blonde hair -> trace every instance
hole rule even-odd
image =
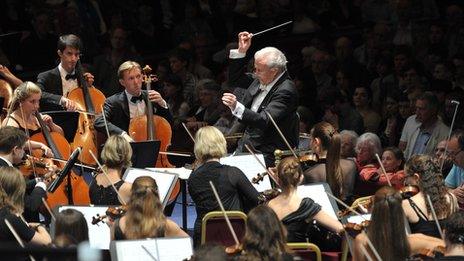
[[[129,71],[135,69],[139,69],[142,73],[142,69],[139,63],[132,61],[126,61],[119,66],[118,71],[118,78],[121,79],[123,78],[123,74],[125,71]]]
[[[16,213],[21,214],[24,210],[24,197],[26,188],[26,184],[24,178],[19,170],[13,167],[0,167],[0,184],[3,191],[0,194],[4,193],[7,195],[0,196],[2,199],[0,203],[2,206],[0,207],[8,207],[12,209]]]
[[[163,237],[165,234],[166,222],[166,218],[163,213],[162,205],[160,201],[157,183],[154,179],[148,176],[143,176],[135,179],[131,189],[131,195],[128,210],[126,214],[126,228],[124,233],[127,239],[139,239],[153,237]]]
[[[9,111],[10,114],[14,111],[19,108],[21,102],[23,102],[27,99],[32,95],[35,94],[40,94],[40,96],[42,92],[39,86],[38,87],[35,83],[28,81],[21,83],[14,91]]]
[[[125,140],[122,136],[118,135],[113,135],[108,138],[101,153],[101,158],[105,166],[109,168],[119,169],[126,168],[130,167],[131,165],[132,149],[128,141]]]
[[[206,126],[201,128],[196,132],[195,137],[194,153],[197,160],[201,163],[213,158],[220,158],[226,155],[227,151],[226,145],[226,141],[223,135],[216,127],[210,126]]]

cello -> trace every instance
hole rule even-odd
[[[71,171],[70,176],[70,180],[61,183],[61,184],[54,193],[48,193],[47,200],[48,205],[52,208],[58,205],[90,204],[89,191],[88,186],[82,177]],[[36,116],[42,131],[41,133],[37,133],[30,137],[30,140],[44,143],[48,145],[57,159],[68,159],[71,153],[71,148],[64,136],[56,132],[50,132],[43,121],[39,112],[36,112]],[[68,198],[68,190],[67,186],[68,182],[71,186],[72,190],[72,194]],[[55,163],[61,168],[65,165],[60,162]],[[33,152],[34,156],[40,157],[37,152]]]
[[[129,135],[136,141],[159,140],[160,142],[160,151],[156,163],[156,167],[161,168],[174,168],[175,166],[169,162],[166,153],[167,149],[171,142],[172,130],[168,121],[162,117],[153,114],[153,106],[147,94],[151,91],[151,84],[152,80],[155,76],[150,74],[152,70],[148,65],[143,68],[144,80],[146,84],[147,93],[146,106],[146,115],[144,115],[131,119],[128,130]],[[176,198],[180,190],[180,183],[177,181],[168,201],[168,205]]]
[[[82,152],[80,155],[79,160],[83,163],[89,165],[95,165],[96,163],[89,153],[90,150],[95,154],[97,154],[97,133],[94,127],[95,116],[102,113],[102,106],[106,98],[102,92],[93,86],[89,86],[89,84],[82,73],[82,66],[78,60],[76,68],[81,86],[80,88],[76,88],[68,94],[67,98],[76,102],[78,110],[82,111],[79,116],[78,126],[72,145],[73,149],[80,147],[82,148]]]

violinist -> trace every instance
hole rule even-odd
[[[355,237],[355,241],[353,259],[354,261],[363,260],[369,260],[361,253],[361,246],[365,248],[372,258],[374,255],[372,250],[368,245],[367,236],[372,243],[375,249],[383,260],[389,261],[398,260],[404,260],[411,255],[418,253],[423,249],[433,249],[438,246],[443,246],[444,242],[440,239],[420,234],[414,234],[406,235],[404,213],[401,206],[402,197],[394,188],[387,186],[381,188],[375,193],[371,219],[366,233],[361,233]]]
[[[9,221],[22,240],[26,243],[30,243],[42,245],[47,245],[52,242],[50,236],[45,228],[37,223],[25,223],[20,217],[24,209],[24,194],[26,189],[26,185],[21,173],[16,168],[10,167],[1,167],[0,172],[0,241],[5,242],[16,242],[15,238],[6,225],[5,220]]]
[[[108,138],[101,153],[101,158],[104,165],[103,166],[108,176],[101,174],[97,175],[89,188],[89,194],[92,205],[122,205],[123,202],[128,202],[130,196],[131,184],[124,182],[121,178],[124,172],[131,164],[132,150],[130,144],[122,136],[113,135]],[[117,195],[114,189],[112,183],[118,191]],[[118,194],[123,198],[122,200],[118,199]]]
[[[193,201],[195,202],[197,215],[194,227],[194,244],[199,246],[201,231],[201,223],[204,216],[211,211],[220,210],[209,184],[210,180],[217,187],[220,198],[222,199],[225,210],[234,210],[245,211],[252,208],[258,204],[258,193],[241,170],[235,167],[223,165],[219,162],[219,158],[226,156],[226,141],[222,133],[214,127],[210,126],[206,126],[201,128],[196,132],[194,150],[196,160],[199,165],[191,174],[188,180],[188,188]]]
[[[404,161],[404,157],[403,152],[399,149],[395,147],[388,147],[383,152],[381,160],[386,172],[384,174],[382,168],[370,167],[364,167],[361,171],[359,176],[361,180],[367,182],[371,182],[372,186],[376,186],[380,188],[381,186],[388,185],[387,176],[393,186],[398,190],[402,188],[404,184],[404,179],[405,175],[403,169]]]
[[[27,137],[24,132],[16,128],[9,126],[0,128],[0,166],[5,167],[12,167],[19,164],[23,161],[24,154],[24,150],[26,146]],[[30,221],[39,221],[38,214],[38,210],[42,203],[42,198],[46,198],[47,182],[39,178],[34,179],[26,179],[26,188],[24,202],[25,202],[24,209],[24,217]]]
[[[434,260],[443,260],[441,261],[450,260],[464,260],[464,211],[457,211],[450,216],[444,226],[444,231],[446,247],[443,257],[437,258]]]
[[[282,191],[282,193],[268,202],[268,206],[273,209],[279,219],[287,229],[287,242],[306,242],[307,237],[306,233],[309,221],[314,219],[334,232],[339,233],[343,231],[343,225],[337,220],[328,215],[325,211],[321,210],[321,206],[309,198],[301,198],[297,193],[296,189],[303,179],[303,173],[297,159],[293,157],[286,157],[281,161],[277,167],[277,180]]]
[[[279,220],[275,212],[269,207],[264,205],[260,205],[250,211],[247,216],[246,229],[245,235],[242,241],[242,250],[239,256],[234,260],[294,260],[293,256],[289,253],[289,250],[286,245],[286,232],[285,228]]]
[[[113,240],[134,239],[140,239],[160,237],[188,237],[188,234],[183,231],[177,224],[164,215],[162,205],[160,201],[157,183],[153,178],[147,176],[143,176],[135,179],[132,185],[131,193],[126,214],[120,218],[116,219],[111,229]]]
[[[405,183],[416,185],[419,187],[419,193],[412,197],[403,201],[402,205],[408,221],[410,225],[412,233],[422,233],[430,236],[441,237],[432,216],[431,208],[427,202],[426,196],[430,196],[431,201],[436,213],[439,222],[441,223],[447,219],[450,215],[456,211],[458,207],[456,197],[448,191],[444,184],[438,164],[434,161],[432,157],[424,155],[415,155],[409,159],[405,166],[405,175],[406,173]]]
[[[336,196],[341,198],[344,201],[350,201],[357,173],[354,161],[340,158],[341,142],[340,134],[335,129],[332,125],[326,122],[320,122],[312,128],[311,133],[310,148],[318,157],[318,162],[304,172],[304,184],[318,182],[327,182]]]
[[[56,215],[55,230],[53,242],[55,246],[59,247],[63,247],[76,246],[80,243],[89,240],[89,234],[87,222],[84,216],[81,212],[74,209],[65,209]]]
[[[9,116],[3,122],[2,126],[12,126],[22,130],[31,137],[33,135],[42,131],[39,124],[38,120],[35,115],[39,108],[39,101],[42,93],[39,87],[35,84],[31,82],[24,82],[15,89],[11,105],[9,111]],[[28,143],[27,148],[36,149],[40,149],[43,151],[44,155],[48,157],[53,156],[51,149],[43,143],[29,140]],[[42,119],[45,123],[49,130],[63,134],[62,128],[53,122],[53,119],[48,115],[41,115]]]
[[[80,58],[83,47],[81,40],[78,36],[71,34],[59,36],[57,47],[57,53],[61,63],[56,67],[50,70],[40,73],[37,78],[37,84],[42,91],[40,103],[42,111],[62,111],[63,109],[69,111],[75,111],[77,107],[76,102],[67,98],[68,94],[74,89],[82,85],[78,80],[78,76],[76,70],[77,63]],[[65,136],[68,141],[72,141],[74,137],[77,126],[77,117],[73,117],[60,117],[60,122],[57,123],[64,129]],[[92,75],[88,73],[85,74],[88,79],[93,79]]]
[[[106,118],[110,135],[120,135],[129,141],[133,141],[127,132],[129,128],[130,119],[146,114],[146,103],[151,102],[155,104],[154,109],[154,113],[165,118],[170,122],[172,122],[172,117],[167,104],[161,95],[161,94],[156,91],[152,90],[148,93],[146,91],[142,91],[143,75],[141,66],[137,63],[132,61],[126,61],[119,66],[118,72],[119,82],[125,89],[125,90],[106,99],[103,110]],[[106,133],[105,121],[102,115],[96,118],[94,125],[99,132]]]

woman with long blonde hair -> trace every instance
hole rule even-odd
[[[8,117],[4,119],[2,126],[12,126],[20,129],[30,136],[31,136],[42,131],[37,118],[36,117],[36,113],[39,109],[41,94],[41,90],[35,83],[29,82],[24,82],[17,87],[14,91],[12,101],[8,113]],[[41,115],[42,119],[49,131],[57,132],[63,134],[62,128],[54,123],[52,118],[48,115]],[[29,143],[25,148],[38,149],[43,150],[46,156],[51,156],[53,155],[49,147],[40,142],[32,141],[28,141]]]
[[[116,220],[112,228],[112,240],[133,239],[138,239],[162,237],[187,237],[188,235],[174,222],[164,216],[162,205],[160,201],[157,183],[153,178],[147,176],[143,176],[135,179],[132,186],[130,199],[127,206],[127,211],[125,215],[119,219]]]

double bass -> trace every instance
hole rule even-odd
[[[153,106],[148,97],[147,96],[146,105],[146,115],[144,115],[131,119],[128,131],[129,134],[135,141],[160,140],[160,151],[156,163],[156,167],[161,168],[174,168],[175,166],[169,162],[166,152],[171,143],[172,131],[171,127],[168,121],[162,117],[153,114]],[[151,83],[154,76],[150,74],[152,70],[149,66],[144,66],[143,71],[146,85],[147,93],[151,92]],[[169,199],[169,204],[176,198],[180,190],[180,184],[178,180]]]
[[[52,208],[58,205],[86,204],[90,204],[89,189],[84,179],[71,171],[69,176],[71,180],[64,180],[54,193],[48,193],[47,200],[48,205]],[[38,119],[42,132],[35,134],[30,137],[30,140],[40,142],[48,145],[52,151],[55,158],[62,159],[69,159],[71,152],[71,148],[64,136],[56,132],[50,132],[43,121],[39,112],[36,112],[36,118]],[[70,197],[68,195],[68,190],[67,186],[68,182],[71,186],[72,190]],[[57,162],[56,164],[60,169],[65,165],[61,162]],[[41,155],[33,151],[33,156],[40,157]]]
[[[102,113],[102,106],[105,100],[104,94],[99,90],[93,86],[89,86],[82,73],[82,67],[79,61],[76,67],[81,87],[73,90],[68,94],[67,98],[76,102],[78,108],[81,112],[79,116],[78,126],[72,145],[73,149],[80,147],[83,149],[79,159],[82,163],[89,165],[95,165],[96,163],[89,153],[91,150],[94,154],[98,154],[97,141],[97,133],[94,127],[95,116]]]

